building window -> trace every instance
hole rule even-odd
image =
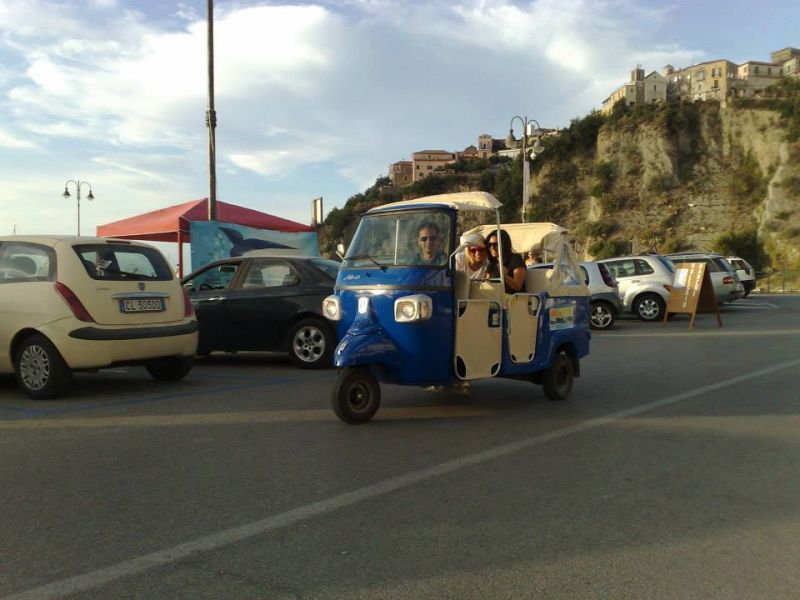
[[[756,75],[759,74],[759,68],[760,67],[756,66],[754,67],[754,71]]]
[[[715,90],[719,89],[719,81],[715,79],[713,83],[713,87]]]

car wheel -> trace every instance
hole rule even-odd
[[[605,330],[609,329],[614,325],[616,318],[616,312],[612,305],[604,301],[599,301],[592,303],[590,315],[590,328],[597,330]]]
[[[569,395],[571,391],[574,379],[574,367],[571,359],[562,352],[558,352],[553,363],[544,373],[542,379],[542,383],[545,395],[549,400],[556,401],[565,400]]]
[[[303,368],[319,368],[331,366],[333,352],[335,345],[335,338],[331,328],[320,319],[312,318],[307,318],[296,323],[291,329],[288,336],[289,356],[294,364]]]
[[[353,368],[346,368],[341,371],[332,393],[332,408],[339,419],[349,424],[358,424],[368,422],[379,409],[381,397],[380,386],[367,367],[355,367]]]
[[[635,314],[643,321],[656,321],[662,319],[666,306],[664,301],[659,295],[652,293],[645,293],[638,297],[633,306]]]
[[[19,385],[29,397],[40,400],[51,399],[61,396],[69,387],[72,377],[72,372],[54,345],[45,337],[39,334],[35,334],[26,338],[17,349],[15,357],[15,374]]]
[[[145,366],[149,374],[157,381],[170,382],[178,381],[184,378],[191,370],[193,366],[193,359],[190,357],[164,357],[145,362]]]

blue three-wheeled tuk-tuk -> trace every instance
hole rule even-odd
[[[336,416],[348,423],[367,423],[380,407],[380,383],[425,386],[447,386],[492,377],[523,379],[543,386],[546,397],[562,401],[570,394],[574,377],[580,374],[579,359],[589,354],[589,294],[565,229],[550,223],[500,225],[498,200],[486,192],[463,192],[403,201],[377,207],[364,214],[345,256],[336,281],[335,293],[323,302],[324,315],[336,323],[339,342],[333,359],[340,372],[331,397]],[[524,293],[506,294],[502,279],[470,279],[466,271],[455,269],[457,255],[466,249],[456,241],[457,215],[464,211],[492,211],[495,223],[474,228],[486,237],[501,227],[511,235],[512,247],[521,252],[534,247],[553,256],[553,270],[527,270]],[[502,246],[502,236],[498,235],[500,274],[513,249]]]

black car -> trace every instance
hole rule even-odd
[[[293,362],[300,367],[315,368],[330,366],[336,339],[334,327],[322,314],[322,300],[332,293],[339,266],[338,262],[318,257],[280,256],[246,256],[215,261],[188,275],[181,281],[189,294],[199,322],[198,355],[207,355],[213,351],[287,351]]]

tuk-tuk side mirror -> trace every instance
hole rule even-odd
[[[338,243],[336,247],[336,253],[339,258],[343,260],[344,260],[345,250],[343,243]]]

